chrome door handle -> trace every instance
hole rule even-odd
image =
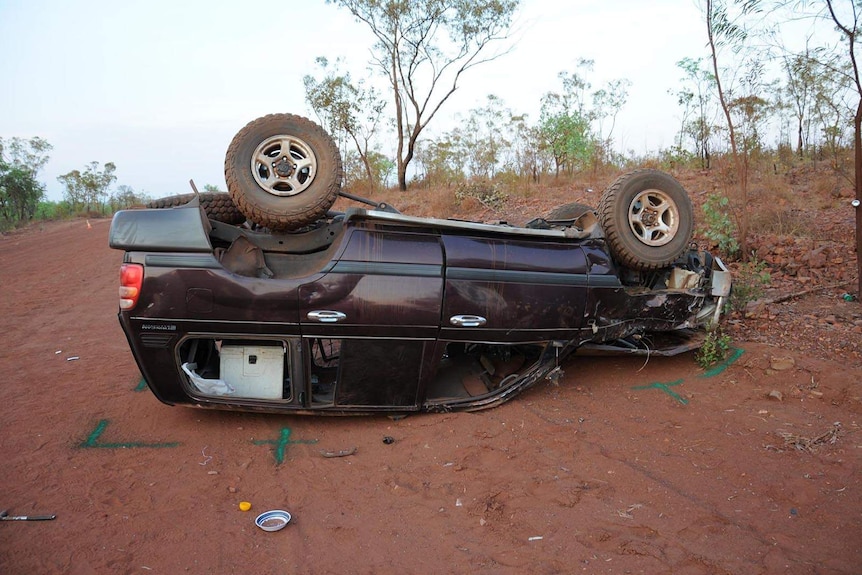
[[[487,320],[483,317],[475,315],[455,315],[450,318],[450,323],[453,325],[463,327],[478,327],[484,325]]]
[[[325,310],[316,310],[314,311],[308,312],[307,317],[310,320],[317,321],[323,323],[335,323],[346,319],[346,314],[337,311]]]

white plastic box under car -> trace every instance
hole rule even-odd
[[[282,346],[236,345],[223,345],[220,350],[220,378],[235,389],[234,396],[241,397],[263,399],[283,399],[283,388],[285,351]]]

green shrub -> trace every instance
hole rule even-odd
[[[739,252],[739,244],[736,238],[737,228],[731,216],[728,197],[717,194],[712,194],[707,198],[702,207],[703,216],[699,234],[714,243],[722,253],[729,257],[737,256]]]
[[[720,326],[715,325],[708,328],[704,342],[700,349],[696,353],[695,358],[697,362],[703,369],[707,369],[727,358],[730,350],[732,340],[730,336],[724,333]]]
[[[771,276],[764,261],[758,260],[753,253],[751,259],[739,266],[734,275],[729,301],[731,309],[742,312],[749,302],[757,300],[763,296],[765,287],[771,283]]]

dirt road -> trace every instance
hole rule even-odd
[[[313,418],[204,411],[163,405],[144,387],[116,318],[119,253],[107,248],[108,221],[74,221],[38,226],[0,239],[0,403],[2,407],[0,507],[15,515],[56,513],[54,522],[0,522],[0,574],[201,573],[682,573],[687,574],[862,573],[862,369],[739,340],[739,353],[712,374],[705,374],[689,355],[673,358],[571,358],[560,386],[543,383],[501,407],[483,412],[390,418]],[[294,520],[280,533],[264,533],[252,524],[257,512],[276,507],[291,511]],[[355,455],[326,459],[320,452],[355,449]],[[238,510],[240,500],[254,504],[249,513]]]

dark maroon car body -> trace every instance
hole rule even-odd
[[[153,393],[164,403],[295,413],[354,413],[474,410],[499,404],[538,381],[559,375],[561,360],[577,349],[617,350],[626,353],[672,353],[697,347],[697,328],[716,317],[729,288],[729,276],[720,261],[694,249],[650,281],[652,286],[630,285],[611,258],[600,229],[560,228],[538,229],[413,217],[377,210],[355,209],[303,233],[267,234],[211,221],[193,204],[180,208],[131,210],[116,213],[110,231],[110,246],[125,251],[124,267],[141,276],[133,291],[126,290],[119,319],[139,368]]]

